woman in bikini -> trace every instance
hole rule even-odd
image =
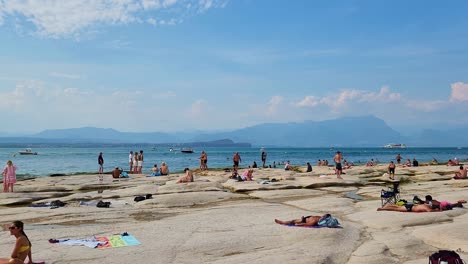
[[[0,259],[0,264],[24,264],[27,256],[29,260],[28,264],[32,264],[31,242],[26,235],[23,229],[24,223],[20,221],[14,221],[9,227],[10,234],[16,236],[16,241],[15,246],[11,254],[11,259]]]
[[[438,209],[434,209],[430,206],[426,204],[408,204],[410,203],[403,205],[390,204],[386,204],[383,208],[378,208],[377,211],[389,211],[408,212],[428,212],[441,211]]]

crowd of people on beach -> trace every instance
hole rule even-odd
[[[232,158],[233,166],[231,178],[238,179],[242,181],[248,181],[252,179],[250,169],[259,168],[255,160],[242,175],[238,177],[238,169],[242,159],[239,152],[235,152]],[[144,162],[143,150],[138,151],[130,151],[128,159],[129,165],[129,173],[136,174],[141,174],[143,171],[143,160]],[[406,167],[419,167],[419,161],[414,157],[412,161],[408,158],[403,164],[401,154],[395,156],[396,164],[393,160],[388,163],[388,175],[391,180],[395,180],[395,171],[397,166]],[[333,158],[335,174],[338,179],[342,179],[343,170],[352,168],[355,164],[344,159],[341,152],[337,151]],[[273,161],[273,165],[266,165],[267,153],[263,150],[260,157],[262,161],[262,168],[277,168],[277,165],[284,166],[284,170],[292,170],[292,165],[290,161],[283,161],[279,162]],[[156,164],[151,168],[151,172],[149,176],[164,176],[169,175],[169,168],[166,162],[162,162],[160,167]],[[198,159],[200,160],[200,170],[208,170],[208,156],[206,152],[202,151]],[[98,167],[99,181],[102,182],[102,178],[104,161],[102,151],[98,156]],[[455,172],[454,179],[463,179],[467,178],[467,170],[461,165],[458,171]],[[114,178],[128,177],[122,169],[117,167],[111,172]],[[379,163],[379,159],[372,159],[365,163],[367,167],[375,166]],[[458,159],[454,158],[447,161],[447,166],[455,166],[459,165]],[[316,166],[329,166],[329,162],[325,159],[321,160],[319,159]],[[4,170],[4,174],[11,175],[11,171],[16,170],[16,167],[7,166]],[[4,180],[4,192],[9,190],[13,191],[13,184],[6,185]],[[306,164],[306,172],[312,172],[312,166],[308,161]],[[438,161],[434,158],[429,164],[438,164]]]

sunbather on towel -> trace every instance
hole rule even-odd
[[[377,211],[390,211],[409,212],[428,212],[441,211],[438,209],[432,209],[429,205],[425,204],[414,204],[406,203],[408,204],[401,205],[391,204],[387,204],[381,208],[378,208]]]
[[[8,226],[10,234],[16,236],[16,241],[15,246],[11,254],[11,259],[0,259],[0,264],[24,264],[27,257],[29,260],[28,264],[32,264],[31,242],[30,242],[23,229],[24,227],[24,223],[20,221],[15,221]]]
[[[323,217],[328,216],[326,215],[322,216],[302,216],[301,219],[295,219],[287,221],[283,221],[276,219],[275,220],[276,223],[286,225],[305,226],[316,226]]]
[[[460,200],[455,203],[451,203],[447,201],[438,201],[433,199],[431,195],[426,195],[425,198],[425,204],[426,204],[432,207],[432,209],[449,210],[453,209],[454,207],[458,207],[463,208],[463,204],[466,203],[466,200]]]

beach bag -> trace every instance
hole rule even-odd
[[[136,196],[134,199],[135,203],[136,202],[142,201],[146,199],[144,196]]]
[[[443,250],[439,250],[439,251],[433,254],[429,257],[429,264],[463,264],[465,263],[455,251]]]
[[[67,204],[59,200],[54,200],[56,201],[52,201],[50,204],[51,207],[63,207]]]
[[[341,226],[338,220],[330,215],[331,214],[327,214],[327,215],[321,218],[317,224],[318,226],[323,227],[327,227],[334,228],[341,227]]]
[[[102,200],[98,202],[96,206],[100,208],[109,208],[111,204],[111,202],[103,202]]]

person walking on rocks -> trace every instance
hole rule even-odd
[[[388,168],[389,178],[392,180],[394,180],[395,171],[395,167],[396,167],[393,161],[390,161]]]
[[[100,174],[99,177],[99,181],[102,182],[103,180],[103,167],[104,163],[103,154],[104,153],[100,152],[98,157],[99,173]]]
[[[16,182],[16,172],[17,168],[13,163],[11,160],[8,160],[6,164],[7,164],[4,168],[2,174],[4,175],[3,184],[3,192],[9,192],[14,192],[13,187]]]
[[[341,160],[343,159],[342,155],[340,151],[337,151],[335,157],[334,155],[334,159],[333,157],[336,166],[335,167],[335,172],[337,176],[338,179],[342,179],[341,175],[342,173],[342,169]]]

